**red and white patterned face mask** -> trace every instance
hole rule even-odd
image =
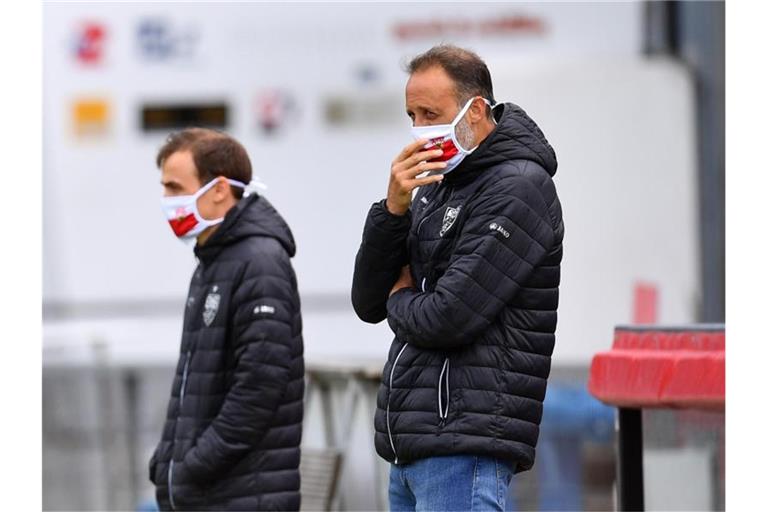
[[[474,97],[467,102],[450,124],[411,127],[411,131],[414,139],[426,139],[429,141],[424,145],[424,150],[443,149],[443,154],[428,161],[431,162],[446,162],[447,166],[440,174],[446,174],[458,166],[465,157],[473,152],[475,148],[469,149],[464,149],[457,140],[456,133],[456,126],[465,114],[473,102],[478,97]],[[491,103],[487,99],[482,98],[485,103],[491,106]]]
[[[161,205],[167,219],[173,231],[177,237],[184,239],[192,238],[197,236],[209,227],[223,222],[223,217],[211,220],[205,219],[200,215],[197,205],[197,200],[217,183],[219,179],[215,179],[210,182],[198,190],[195,194],[179,196],[166,196],[161,198]],[[235,180],[227,179],[230,185],[239,187],[245,189],[247,185]]]

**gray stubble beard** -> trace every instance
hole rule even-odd
[[[455,129],[456,139],[463,149],[470,150],[475,147],[475,142],[474,144],[475,136],[467,120],[466,119],[466,114],[456,125]]]

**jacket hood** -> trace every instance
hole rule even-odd
[[[256,236],[273,238],[280,242],[290,257],[294,256],[296,252],[296,246],[291,230],[285,221],[266,198],[255,193],[241,199],[226,215],[219,227],[210,237],[204,245],[196,245],[194,251],[196,256],[202,260],[211,260],[226,247],[246,238]]]
[[[446,174],[446,180],[451,181],[461,179],[463,175],[473,174],[508,160],[524,159],[534,161],[543,167],[550,176],[554,176],[558,166],[555,152],[538,126],[526,113],[522,108],[512,103],[498,104],[494,109],[494,117],[497,123],[496,127],[464,161],[453,172]]]

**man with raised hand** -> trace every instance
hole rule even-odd
[[[355,265],[352,290],[352,303],[360,319],[373,323],[386,319],[395,334],[383,372],[375,418],[375,444],[378,454],[391,463],[389,494],[391,510],[503,510],[511,475],[532,468],[555,335],[564,228],[559,200],[552,179],[557,168],[556,154],[534,121],[518,105],[495,103],[489,69],[475,53],[449,45],[439,45],[411,60],[405,98],[415,141],[404,148],[392,163],[387,197],[370,207]]]

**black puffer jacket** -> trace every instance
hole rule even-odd
[[[373,205],[367,218],[355,268],[351,300],[360,319],[371,323],[387,319],[395,335],[383,373],[375,419],[375,445],[378,453],[389,462],[400,463],[433,456],[462,454],[496,456],[514,463],[518,472],[532,468],[555,335],[564,229],[560,205],[552,178],[557,168],[555,153],[535,123],[518,106],[507,103],[494,109],[498,125],[480,146],[440,183],[421,188],[405,216],[394,216],[387,211],[383,201]],[[387,297],[403,266],[408,264],[416,287],[403,289]]]
[[[290,260],[295,252],[293,237],[286,223],[264,197],[253,195],[239,201],[205,245],[194,248],[200,263],[192,278],[186,306],[180,354],[161,440],[150,463],[150,479],[155,483],[158,502],[162,510],[299,510],[299,467],[303,412],[304,374],[302,328],[297,284]]]

